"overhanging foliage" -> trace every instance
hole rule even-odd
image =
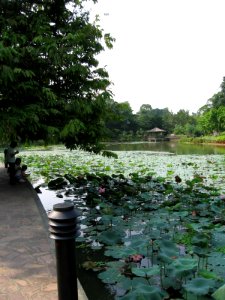
[[[47,0],[43,1],[17,1],[1,1],[0,14],[0,114],[1,121],[0,132],[3,141],[19,137],[22,141],[43,139],[47,141],[55,140],[64,142],[66,146],[72,149],[79,145],[85,149],[98,152],[99,148],[98,143],[104,134],[104,119],[106,115],[107,103],[112,96],[108,88],[110,83],[106,69],[98,68],[98,62],[95,56],[104,50],[102,43],[103,31],[95,24],[89,23],[89,14],[84,9],[81,1],[68,1],[64,0],[58,1]],[[113,39],[107,34],[107,45],[111,48]]]

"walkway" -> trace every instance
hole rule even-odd
[[[58,300],[56,277],[55,263],[54,242],[50,240],[48,236],[47,217],[38,198],[36,193],[28,183],[18,184],[11,186],[8,181],[8,177],[5,169],[1,165],[0,168],[0,300]],[[87,299],[80,285],[79,286],[79,300]]]

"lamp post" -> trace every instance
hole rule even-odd
[[[57,273],[58,295],[58,300],[78,300],[77,280],[76,263],[75,242],[75,238],[80,235],[80,227],[77,219],[80,214],[74,207],[73,203],[58,203],[53,206],[53,210],[48,214],[49,222],[50,238],[55,240],[56,262]]]

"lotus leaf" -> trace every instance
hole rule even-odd
[[[143,248],[147,247],[149,244],[150,238],[143,238],[143,236],[137,235],[138,236],[134,236],[130,239],[129,240],[128,245],[136,249],[138,253],[142,253],[141,248],[143,251]],[[126,240],[125,241],[126,243]]]
[[[109,269],[105,271],[98,274],[98,278],[102,280],[104,283],[111,284],[115,284],[115,283],[120,281],[123,277],[124,278],[126,277],[122,275],[119,269],[113,268],[109,268]]]
[[[113,268],[121,269],[124,265],[124,262],[122,261],[110,261],[106,263],[107,266]]]
[[[136,252],[136,250],[132,248],[127,247],[125,248],[122,246],[117,247],[119,246],[113,246],[111,247],[106,247],[109,249],[104,252],[105,257],[106,256],[110,256],[117,259],[129,257],[128,256],[131,254],[135,254]]]
[[[173,276],[185,277],[191,273],[195,272],[197,269],[197,264],[198,266],[197,260],[193,259],[185,258],[178,258],[171,263],[168,268]]]
[[[159,260],[164,261],[162,262],[168,263],[172,262],[175,258],[179,256],[179,249],[175,243],[169,240],[164,239],[164,240],[158,242],[159,246],[159,252],[158,256]]]
[[[118,282],[116,286],[125,290],[132,290],[137,288],[142,285],[149,285],[148,279],[139,277],[130,278],[126,277],[124,278],[122,277],[119,282]]]
[[[158,275],[160,271],[159,267],[158,266],[154,266],[150,268],[132,268],[132,273],[136,275],[136,276],[143,277],[150,277],[154,275]]]
[[[121,231],[117,230],[106,230],[108,231],[101,232],[99,236],[98,235],[98,240],[103,243],[107,245],[113,245],[122,243],[122,239],[124,235],[125,234]]]
[[[159,288],[155,286],[144,285],[140,285],[138,288],[124,296],[120,298],[116,298],[119,300],[164,300],[167,294]]]
[[[198,275],[204,278],[208,279],[212,279],[220,281],[222,281],[222,278],[217,275],[216,273],[209,271],[202,269],[204,270],[199,270],[198,273]],[[225,300],[225,297],[224,298]]]
[[[57,177],[59,178],[54,179],[50,181],[49,180],[48,187],[49,189],[56,190],[60,189],[66,186],[67,185],[67,181],[62,177]]]
[[[205,234],[199,234],[195,235],[192,239],[192,244],[200,247],[207,247],[209,243],[209,236],[208,236]]]
[[[202,258],[208,257],[209,255],[209,249],[207,248],[203,248],[195,246],[193,246],[192,251],[193,249],[193,253],[194,253],[198,256]]]
[[[108,251],[107,249],[104,254],[107,256],[110,256],[114,258],[121,259],[119,258],[124,258],[124,259],[130,256],[131,255],[137,254],[137,249],[134,248],[129,246],[111,246],[107,247]]]
[[[153,199],[153,197],[152,193],[146,192],[142,193],[139,195],[139,196],[141,200],[145,201],[149,201]]]
[[[216,290],[212,295],[212,297],[216,300],[224,300],[225,298],[225,284],[223,285]]]
[[[196,278],[185,284],[184,283],[183,287],[186,291],[191,293],[195,295],[207,295],[213,289],[215,285],[215,281],[210,279],[200,278]]]

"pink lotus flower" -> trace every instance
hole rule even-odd
[[[129,259],[130,261],[131,262],[140,263],[141,261],[144,257],[143,255],[137,254],[133,254],[135,255],[130,255]]]
[[[105,188],[101,187],[100,186],[98,191],[100,195],[101,194],[105,193]]]

